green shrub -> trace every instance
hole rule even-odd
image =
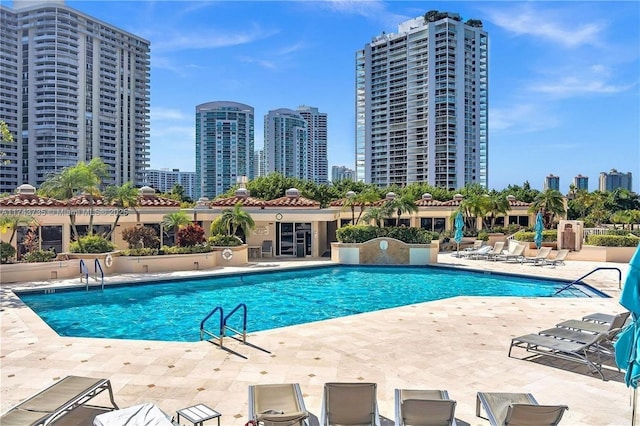
[[[366,225],[350,225],[339,228],[336,232],[336,237],[339,242],[348,243],[362,243],[378,237],[378,230],[383,228]]]
[[[231,247],[238,246],[243,244],[242,240],[238,237],[234,235],[225,235],[220,234],[209,237],[208,242],[209,245],[219,247]]]
[[[32,263],[39,262],[47,262],[51,261],[55,259],[56,255],[55,251],[52,248],[47,250],[37,250],[26,253],[23,257],[24,261]]]
[[[606,235],[625,236],[629,234],[629,231],[621,229],[610,229],[605,232],[605,236]]]
[[[478,234],[477,239],[485,241],[488,241],[489,239],[489,233],[486,231],[479,231]]]
[[[380,237],[387,237],[397,239],[409,244],[429,244],[433,239],[437,239],[437,235],[420,228],[410,227],[386,227],[382,228],[374,226],[362,225],[353,226],[349,225],[339,228],[336,232],[336,237],[339,242],[348,243],[362,243]]]
[[[633,236],[602,235],[588,235],[587,240],[587,244],[596,246],[615,247],[637,247],[640,242],[640,238]]]
[[[384,231],[378,236],[382,237],[385,236],[399,240],[409,244],[429,244],[434,239],[438,239],[432,233],[423,229],[414,227],[386,227],[381,229]]]
[[[517,241],[524,242],[534,242],[535,232],[523,231],[519,231],[513,234],[513,238]],[[543,242],[557,242],[557,230],[544,230],[542,234],[543,236]]]
[[[105,253],[113,251],[115,249],[115,245],[101,236],[97,235],[89,235],[80,237],[79,241],[81,241],[84,248],[83,252],[78,241],[72,242],[70,246],[70,251],[73,253]]]
[[[123,250],[120,254],[123,256],[149,256],[158,255],[159,253],[159,248],[146,247],[144,248],[136,248]]]
[[[0,242],[0,263],[8,263],[10,258],[14,257],[16,252],[16,250],[10,243],[4,242]]]
[[[212,245],[205,244],[195,244],[197,245],[183,247],[177,246],[163,246],[159,254],[184,254],[205,253],[213,251]]]

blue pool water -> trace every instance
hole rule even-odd
[[[200,322],[216,307],[220,306],[226,316],[240,303],[247,305],[247,332],[253,332],[458,296],[509,296],[528,297],[551,296],[567,282],[531,279],[499,274],[478,273],[442,268],[408,267],[324,267],[280,272],[268,272],[119,286],[108,286],[103,290],[76,290],[51,293],[22,293],[18,296],[61,336],[173,341],[198,341]],[[588,286],[574,286],[555,297],[607,297]],[[242,311],[230,317],[229,326],[242,330]],[[217,320],[213,317],[206,328],[217,331]]]

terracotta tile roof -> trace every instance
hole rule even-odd
[[[332,207],[343,207],[346,201],[346,198],[336,200],[332,201],[329,205]],[[357,203],[353,205],[358,209],[359,207],[360,209],[361,203]],[[365,203],[365,206],[370,206],[374,205],[374,203]]]
[[[16,207],[53,207],[62,206],[65,204],[58,200],[51,198],[43,197],[33,194],[14,194],[1,199],[0,200],[0,206],[7,207],[15,206]]]
[[[524,201],[513,200],[509,200],[509,203],[511,207],[527,207],[531,206],[532,203],[522,202]]]
[[[420,199],[415,201],[416,206],[421,207],[443,206],[444,202],[438,200],[432,199]]]
[[[316,201],[303,197],[291,197],[286,196],[271,200],[265,202],[265,207],[311,207],[320,209],[320,203]]]
[[[463,199],[453,199],[441,203],[442,206],[458,206],[461,204],[462,200]]]
[[[83,194],[73,197],[64,204],[68,206],[78,207],[82,206],[83,207],[90,207],[88,206],[100,207],[108,205],[102,196],[94,196],[92,197],[86,194]]]
[[[180,202],[172,199],[158,196],[149,194],[138,195],[137,202],[138,206],[143,207],[180,207]]]
[[[232,196],[234,197],[222,198],[213,200],[208,204],[212,207],[233,207],[237,203],[241,203],[242,206],[247,207],[261,207],[265,205],[265,201],[264,200],[252,197],[244,197]]]

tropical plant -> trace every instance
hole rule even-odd
[[[225,227],[228,235],[236,235],[238,229],[241,229],[246,239],[249,234],[249,231],[255,228],[255,223],[250,214],[243,210],[241,202],[237,202],[233,208],[225,209],[221,212],[221,222]]]
[[[115,245],[111,242],[107,240],[102,236],[98,235],[86,235],[71,243],[70,246],[70,251],[73,253],[107,253],[115,250]]]
[[[491,191],[490,193],[486,195],[486,213],[490,222],[486,223],[486,228],[492,229],[496,227],[495,226],[496,217],[500,215],[506,215],[511,209],[509,201],[503,194],[495,191]]]
[[[139,248],[159,248],[160,244],[160,240],[154,228],[142,226],[132,226],[122,230],[122,239],[127,242],[130,249]]]
[[[396,214],[396,226],[400,226],[399,225],[400,218],[403,213],[412,213],[418,210],[417,206],[414,200],[406,196],[402,196],[398,197],[387,200],[384,204],[383,209]]]
[[[105,190],[104,197],[106,204],[113,206],[116,214],[113,225],[105,238],[109,239],[115,229],[120,218],[123,214],[127,215],[130,208],[133,208],[138,215],[136,208],[138,201],[139,190],[134,186],[132,182],[127,182],[121,186],[110,186]]]
[[[75,166],[64,168],[61,172],[48,177],[46,181],[42,183],[39,189],[40,194],[62,200],[68,200],[77,195],[83,193],[87,193],[92,203],[90,207],[89,230],[90,236],[93,232],[93,197],[100,194],[101,181],[107,174],[107,165],[98,157],[92,159],[89,163],[79,162]],[[84,252],[83,244],[80,240],[75,221],[76,214],[71,208],[69,211],[69,217],[74,237],[79,242],[80,252]]]
[[[193,223],[190,223],[185,226],[179,229],[176,236],[177,245],[180,247],[194,246],[205,242],[205,232],[203,228],[197,224]]]
[[[5,145],[13,143],[13,136],[10,131],[5,121],[0,119],[0,144]],[[7,155],[4,151],[0,150],[0,164],[9,164],[10,160],[3,158]]]
[[[211,246],[226,247],[231,247],[238,246],[243,244],[242,240],[238,237],[234,235],[222,235],[214,235],[208,238],[208,242]]]
[[[369,207],[366,211],[362,217],[362,221],[369,225],[372,221],[376,227],[382,227],[385,218],[389,218],[390,210],[386,210],[381,207]]]
[[[37,225],[37,220],[33,216],[25,215],[2,214],[0,217],[0,233],[11,231],[11,235],[8,243],[12,243],[17,231],[20,226],[28,226]]]
[[[564,198],[560,192],[550,188],[537,195],[529,209],[529,213],[542,212],[545,229],[550,229],[556,216],[564,216],[566,213]]]
[[[169,232],[173,231],[176,243],[177,241],[177,234],[180,228],[185,226],[191,222],[184,211],[180,210],[181,211],[172,212],[167,214],[163,216],[162,225]]]
[[[8,263],[10,258],[14,257],[16,253],[16,249],[9,243],[0,241],[0,263],[4,263],[2,264]]]
[[[56,256],[56,254],[53,248],[45,250],[39,249],[32,251],[27,252],[23,257],[23,260],[30,263],[47,262],[54,260]]]

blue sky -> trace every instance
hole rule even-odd
[[[589,176],[590,191],[597,189],[599,172],[612,170],[633,173],[633,190],[640,190],[640,1],[506,2],[376,1],[67,1],[67,5],[150,40],[151,47],[151,167],[195,171],[195,105],[218,100],[240,101],[255,107],[255,147],[263,146],[263,117],[269,110],[311,105],[328,114],[329,165],[354,166],[354,53],[381,32],[397,32],[398,23],[434,9],[459,13],[463,19],[481,19],[489,36],[489,187],[497,189],[529,181],[533,188],[541,189],[546,174],[560,175],[561,191],[566,192],[575,175]]]

